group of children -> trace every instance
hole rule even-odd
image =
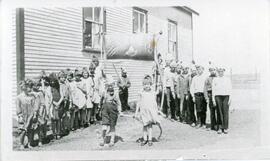
[[[47,134],[48,126],[52,131],[54,139],[58,139],[62,136],[67,134],[71,131],[87,127],[91,124],[94,124],[97,120],[101,120],[101,107],[104,102],[105,90],[106,86],[110,83],[110,79],[105,74],[99,65],[99,60],[94,56],[90,64],[89,68],[75,69],[75,71],[71,71],[70,69],[62,70],[58,73],[51,72],[48,76],[43,70],[39,78],[33,79],[27,79],[20,82],[21,92],[17,97],[17,112],[19,127],[21,149],[27,147],[31,148],[31,145],[36,134],[38,135],[39,141],[38,145],[41,146],[43,141]]]
[[[123,116],[121,106],[126,106],[127,102],[120,98],[121,94],[114,91],[114,80],[105,74],[101,67],[97,58],[94,56],[88,68],[76,69],[73,72],[69,69],[63,70],[58,73],[51,73],[48,75],[43,71],[38,79],[33,80],[27,79],[20,83],[21,92],[17,97],[17,113],[19,126],[21,149],[27,147],[31,148],[35,133],[38,134],[39,141],[38,145],[41,146],[44,138],[45,139],[50,126],[55,140],[60,138],[60,137],[80,128],[85,128],[94,123],[98,120],[102,120],[102,129],[100,146],[106,145],[106,136],[111,135],[109,146],[113,146],[115,141],[115,128],[119,114]],[[143,140],[140,145],[153,145],[152,138],[152,126],[156,124],[160,125],[160,115],[171,118],[198,128],[207,128],[206,123],[206,111],[210,109],[210,126],[211,130],[216,130],[220,135],[221,133],[228,134],[228,128],[229,108],[231,97],[231,80],[224,76],[224,68],[209,67],[209,76],[205,78],[203,66],[195,65],[191,67],[183,64],[178,64],[172,60],[166,60],[164,66],[160,54],[153,76],[147,75],[143,78],[143,88],[139,95],[134,117],[140,120],[143,125]],[[127,79],[127,88],[130,87],[130,83]],[[118,87],[121,87],[118,80]]]
[[[197,65],[193,61],[191,65],[185,64],[181,62],[177,63],[173,59],[168,59],[163,62],[160,55],[158,55],[158,61],[155,66],[154,75],[156,82],[156,87],[159,92],[157,96],[157,101],[162,111],[168,118],[170,114],[171,119],[177,120],[183,123],[189,124],[193,127],[217,131],[218,135],[222,133],[226,134],[228,133],[229,107],[231,100],[231,95],[232,87],[230,79],[226,76],[224,76],[225,68],[223,67],[214,67],[210,61],[208,66],[209,74],[206,73],[203,66]],[[207,115],[207,110],[209,110],[210,125],[208,126],[206,121]]]

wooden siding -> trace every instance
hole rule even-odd
[[[89,65],[90,59],[93,53],[82,52],[82,8],[78,7],[79,8],[25,8],[24,13],[25,18],[24,22],[25,34],[25,77],[37,77],[41,70],[49,72],[58,72],[59,70],[69,68],[73,70],[77,67],[84,67]],[[142,89],[142,79],[145,74],[151,74],[153,62],[151,61],[121,60],[106,60],[105,67],[105,72],[112,75],[117,81],[117,76],[113,68],[112,63],[115,64],[119,74],[120,74],[120,67],[126,67],[132,85],[129,91],[129,101],[136,101],[138,92]],[[106,35],[118,33],[132,34],[132,7],[121,8],[109,7],[106,10]],[[158,8],[143,8],[148,10],[148,33],[151,34],[158,33],[161,29],[164,33],[160,36],[158,44],[158,49],[162,54],[167,53],[168,49],[167,24],[167,19],[155,13],[161,13]],[[189,28],[189,18],[185,16],[185,20],[181,20],[178,25],[179,38],[178,43],[180,54],[190,54],[190,44],[191,28]],[[16,73],[16,52],[14,51],[14,58],[13,62],[14,68],[14,97],[15,99],[17,86]],[[168,11],[166,15],[170,15]],[[14,25],[14,30],[15,32],[15,23]],[[100,56],[100,54],[96,54],[95,55]],[[13,37],[16,37],[14,33]]]
[[[115,64],[116,67],[120,76],[121,73],[120,68],[122,67],[126,68],[129,79],[130,77],[131,82],[131,86],[129,90],[129,101],[133,101],[137,100],[138,96],[138,92],[142,89],[142,81],[143,77],[146,73],[149,74],[151,73],[153,62],[151,61],[146,61],[126,60],[110,60],[106,61],[106,72],[112,74],[115,79],[116,80],[117,80],[117,76],[115,72],[112,64]],[[131,35],[133,34],[132,29],[132,19],[133,9],[130,7],[119,8],[117,7],[110,7],[106,8],[106,15],[107,13],[106,21],[107,35],[121,33]]]

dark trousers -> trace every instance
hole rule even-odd
[[[169,113],[168,110],[170,110],[172,120],[173,119],[175,119],[175,101],[173,97],[172,92],[170,87],[166,87],[166,91],[164,99],[163,111],[164,115],[165,113],[167,117]]]
[[[210,115],[210,119],[211,129],[213,130],[216,128],[214,127],[221,124],[221,123],[219,115],[220,115],[218,109],[217,111],[217,106],[214,106],[213,104],[212,95],[212,91],[208,91],[209,105]]]
[[[119,91],[119,97],[121,102],[122,110],[123,111],[129,110],[130,109],[128,105],[128,88],[123,88],[125,89],[119,89],[120,93]]]
[[[206,113],[207,107],[206,109],[207,105],[206,100],[205,101],[204,94],[199,92],[197,93],[195,93],[195,102],[196,106],[197,120],[197,124],[204,125],[206,125]]]
[[[160,108],[161,104],[162,96],[162,92],[159,92],[157,95],[157,104]]]
[[[223,129],[228,129],[229,119],[229,104],[228,106],[229,97],[228,95],[224,96],[223,96],[217,95],[219,96],[215,96],[215,100],[217,105],[217,108],[219,112],[219,115],[221,123],[220,128]]]
[[[183,110],[186,109],[186,116],[187,120],[186,120],[188,124],[196,123],[196,119],[195,115],[194,104],[191,94],[189,93],[190,94],[185,94],[183,106]]]

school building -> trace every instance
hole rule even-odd
[[[13,58],[13,77],[14,101],[18,91],[17,84],[21,79],[38,76],[41,70],[48,72],[57,72],[63,69],[69,68],[73,70],[77,67],[88,67],[92,55],[98,56],[104,64],[106,73],[111,74],[117,80],[117,75],[113,67],[113,63],[120,76],[120,68],[123,67],[127,70],[131,83],[131,87],[129,91],[129,101],[133,101],[137,99],[137,94],[142,88],[142,80],[144,75],[152,73],[153,60],[145,59],[127,59],[124,54],[131,53],[136,54],[137,48],[129,46],[125,41],[130,41],[132,45],[132,40],[145,41],[146,46],[137,44],[144,52],[147,47],[150,54],[160,53],[164,59],[168,53],[178,60],[191,61],[193,57],[193,17],[199,15],[197,12],[186,6],[166,7],[100,7],[56,8],[17,8],[13,15],[13,43],[14,47]],[[142,34],[144,38],[130,39],[131,37],[135,37]],[[108,44],[113,44],[114,48],[107,49]],[[154,40],[154,47],[147,45],[153,43],[149,40]],[[106,55],[109,53],[113,53],[111,59]],[[124,47],[117,47],[117,44],[124,45]]]

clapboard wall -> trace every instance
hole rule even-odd
[[[58,72],[59,70],[68,68],[73,69],[77,67],[85,67],[89,65],[90,59],[93,53],[85,52],[82,51],[82,8],[78,7],[79,8],[24,8],[24,24],[25,58],[25,78],[32,78],[38,76],[41,70],[45,70],[47,72]],[[168,51],[168,39],[167,35],[168,31],[168,18],[177,21],[181,21],[178,25],[179,29],[178,30],[178,47],[181,54],[179,55],[190,55],[190,45],[191,27],[188,27],[190,22],[190,15],[182,12],[171,7],[159,8],[141,7],[148,11],[148,30],[149,34],[156,34],[162,29],[163,33],[159,40],[158,50],[163,54]],[[104,65],[106,73],[111,74],[116,80],[117,76],[112,65],[114,63],[120,75],[120,67],[125,67],[127,70],[131,81],[130,96],[130,101],[135,101],[137,98],[137,94],[142,88],[142,79],[145,74],[151,74],[153,62],[151,61],[125,60],[106,60]],[[106,34],[124,33],[132,35],[132,7],[106,7]],[[14,77],[14,85],[17,81],[15,75]],[[100,56],[100,54],[95,55]]]

